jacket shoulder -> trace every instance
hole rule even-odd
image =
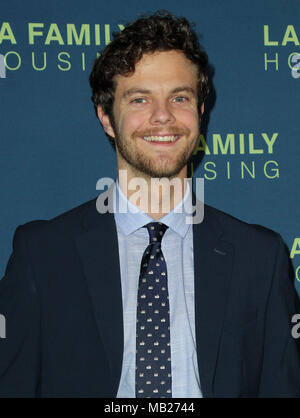
[[[96,208],[96,197],[62,213],[48,220],[40,219],[42,220],[35,220],[31,221],[19,226],[17,229],[27,234],[34,234],[36,237],[36,234],[44,234],[48,232],[53,232],[60,233],[64,235],[73,235],[82,230],[82,222],[86,214],[92,214],[97,213]]]
[[[278,243],[278,239],[281,239],[279,233],[265,226],[253,223],[249,223],[234,216],[208,205],[205,205],[205,213],[210,219],[214,219],[220,224],[222,229],[226,235],[237,241],[242,240],[244,241],[247,240],[254,243],[258,241],[263,242]]]

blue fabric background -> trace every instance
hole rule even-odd
[[[300,175],[299,108],[300,77],[293,78],[287,60],[291,53],[299,53],[300,25],[300,4],[298,0],[226,0],[190,0],[178,3],[171,0],[148,1],[134,0],[105,2],[97,0],[37,1],[2,0],[0,7],[0,31],[3,22],[8,22],[15,38],[16,44],[7,39],[0,40],[0,54],[5,55],[9,67],[21,66],[16,70],[6,70],[6,78],[0,78],[0,179],[1,197],[0,238],[0,277],[3,273],[12,248],[12,235],[17,226],[34,219],[47,219],[96,196],[96,182],[101,177],[116,177],[115,154],[96,119],[90,97],[88,78],[94,58],[109,40],[107,33],[120,29],[118,25],[132,20],[144,13],[164,8],[178,15],[182,15],[194,22],[202,44],[208,53],[211,65],[214,70],[213,80],[215,99],[212,95],[206,139],[209,152],[197,168],[198,153],[193,166],[195,176],[205,177],[205,202],[248,222],[261,224],[277,231],[281,234],[290,250],[294,248],[293,262],[296,274],[296,287],[300,295],[300,226],[299,213],[300,203],[299,180]],[[74,24],[79,34],[82,23],[91,25],[91,45],[67,45],[66,23]],[[235,152],[213,153],[213,145],[218,133],[224,145],[228,134],[235,134]],[[44,45],[51,22],[57,24],[65,45],[55,41]],[[28,23],[43,23],[42,36],[36,36],[34,44],[29,44]],[[262,133],[271,138],[274,133],[278,134],[270,154]],[[249,153],[249,134],[253,134],[254,149],[262,149],[262,153]],[[100,45],[95,45],[94,24],[100,25]],[[239,134],[245,134],[245,154],[241,153],[239,147]],[[37,67],[43,67],[44,52],[47,60],[45,70],[39,71],[32,67],[32,52]],[[244,163],[251,170],[255,169],[255,178],[244,167],[244,177],[241,172]],[[270,178],[274,173],[271,168],[278,168],[280,177]],[[264,25],[268,26],[269,37],[264,39]],[[268,41],[277,41],[279,45],[267,45]],[[288,27],[287,43],[282,45]],[[268,63],[265,69],[265,59],[278,61]],[[85,70],[82,65],[82,53],[85,59]],[[263,166],[267,163],[266,174]]]

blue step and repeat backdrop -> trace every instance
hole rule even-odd
[[[122,30],[124,24],[145,13],[166,9],[177,15],[185,16],[193,22],[210,60],[213,92],[207,104],[208,111],[198,145],[189,168],[191,175],[205,178],[205,202],[248,222],[260,224],[278,231],[289,249],[295,272],[295,285],[300,295],[300,140],[299,136],[300,70],[300,0],[189,0],[182,2],[171,0],[147,1],[59,0],[0,0],[0,188],[1,192],[0,241],[0,278],[3,274],[12,248],[12,236],[16,227],[33,219],[48,219],[97,196],[96,183],[100,177],[116,177],[115,154],[95,117],[88,80],[93,61],[102,48],[110,42],[112,32]]]

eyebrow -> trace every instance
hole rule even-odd
[[[187,92],[193,94],[195,96],[196,96],[196,92],[195,91],[192,87],[188,86],[182,86],[178,87],[172,90],[171,93],[174,94],[174,93]]]
[[[123,93],[122,98],[125,98],[134,94],[150,94],[151,92],[150,90],[138,88],[130,88]]]
[[[126,98],[134,94],[150,94],[152,93],[151,90],[147,89],[135,88],[130,88],[123,93],[122,98]],[[188,86],[180,86],[175,88],[169,93],[172,94],[183,92],[187,92],[190,93],[195,96],[196,96],[196,92],[195,91],[192,87]]]

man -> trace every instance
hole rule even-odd
[[[8,396],[186,397],[294,397],[300,395],[299,343],[291,336],[291,317],[299,311],[298,299],[289,274],[289,267],[282,240],[278,234],[259,226],[249,225],[208,206],[204,208],[203,222],[187,222],[186,211],[196,199],[187,183],[187,165],[196,144],[208,86],[206,71],[207,60],[187,20],[161,12],[133,22],[114,38],[96,61],[90,79],[95,109],[106,133],[115,146],[119,176],[117,184],[113,186],[113,214],[102,209],[105,201],[93,200],[49,221],[35,221],[17,228],[14,239],[14,250],[0,285],[0,311],[7,320],[7,337],[0,341],[0,395]],[[158,187],[158,193],[153,192],[153,179],[177,180],[177,191]],[[130,185],[132,181],[141,188],[138,199]],[[106,204],[112,194],[107,193]],[[122,205],[128,210],[119,210]],[[163,207],[167,201],[169,209]]]

